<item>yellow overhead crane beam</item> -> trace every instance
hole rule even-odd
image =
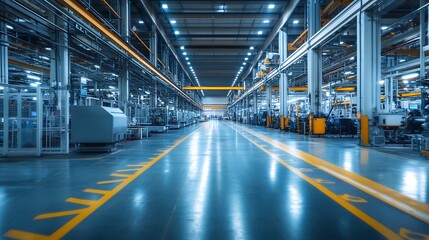
[[[229,87],[227,86],[187,86],[183,87],[183,90],[202,90],[211,91],[209,90],[216,91],[220,91],[237,90],[244,90],[244,87],[242,86]]]
[[[203,109],[227,109],[227,105],[203,105]]]
[[[163,81],[174,89],[183,94],[185,98],[192,102],[197,106],[201,105],[187,95],[183,91],[167,78],[164,74],[145,59],[137,52],[130,45],[124,41],[116,34],[109,29],[86,9],[75,0],[61,0],[60,3],[64,6],[78,15],[85,21],[89,23],[109,40],[113,42],[116,46],[120,48],[127,53],[138,62],[145,67],[150,71],[155,74]]]
[[[421,92],[417,92],[419,91],[415,92],[410,92],[398,93],[398,95],[396,95],[400,98],[407,97],[414,97],[421,96]]]
[[[352,92],[356,91],[356,87],[352,86],[350,87],[338,87],[333,90],[336,92]]]
[[[300,87],[289,87],[289,90],[292,91],[298,92],[302,91],[300,92],[304,91],[308,91],[308,87],[304,86]]]

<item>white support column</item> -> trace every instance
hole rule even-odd
[[[425,79],[425,53],[424,49],[426,45],[426,32],[427,26],[425,22],[425,9],[423,8],[420,12],[420,79],[423,80]],[[424,0],[420,0],[420,6],[422,6],[424,5],[426,1]]]
[[[378,104],[381,100],[376,98],[377,94],[377,86],[380,79],[380,30],[379,25],[376,20],[365,12],[361,12],[357,18],[357,75],[358,112],[362,115],[368,116],[370,123],[374,116]]]
[[[70,63],[69,44],[68,33],[62,31],[56,30],[53,40],[57,43],[52,50],[52,54],[53,58],[51,61],[50,77],[51,81],[51,86],[58,89],[58,101],[57,105],[59,109],[60,114],[61,142],[60,144],[61,152],[68,153],[69,151],[69,91],[67,90],[70,79]],[[55,20],[57,25],[64,29],[68,29],[68,24],[60,17],[56,15]]]
[[[321,108],[321,98],[322,76],[322,58],[319,49],[310,49],[307,54],[308,70],[308,88],[310,107],[310,112],[315,115],[319,115]],[[308,37],[311,38],[320,28],[320,0],[307,0],[308,14]]]
[[[7,84],[9,79],[8,76],[8,49],[9,45],[7,33],[7,24],[4,22],[0,22],[0,83],[2,83]]]
[[[288,98],[288,81],[287,74],[283,73],[280,73],[279,87],[280,101],[280,115],[281,119],[288,116],[287,108],[288,102],[287,104]],[[287,56],[287,33],[283,31],[279,30],[279,46],[280,62],[284,62],[286,60]]]
[[[270,82],[266,84],[266,93],[267,109],[267,116],[271,116],[272,99],[272,86],[271,82]]]

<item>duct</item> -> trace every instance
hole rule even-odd
[[[186,67],[182,62],[179,57],[175,49],[172,45],[162,26],[159,22],[154,11],[151,7],[150,1],[146,0],[141,0],[141,2],[148,15],[149,15],[153,23],[156,27],[160,33],[167,45],[186,74],[192,83],[196,86],[198,85],[191,76],[188,71]],[[199,93],[201,97],[201,93],[199,91]]]
[[[293,12],[300,1],[298,0],[291,0],[282,15],[276,23],[276,24],[271,32],[264,42],[262,46],[259,50],[257,54],[250,65],[247,69],[245,73],[242,77],[242,81],[247,78],[247,77],[252,71],[252,70],[257,63],[258,61],[261,57],[264,50],[268,48],[268,47],[277,35],[279,30],[281,29],[288,20]]]

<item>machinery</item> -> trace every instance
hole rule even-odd
[[[110,151],[115,148],[117,142],[123,140],[127,132],[127,117],[120,109],[100,106],[71,106],[71,142],[77,145],[76,146],[77,150],[82,151],[98,151],[102,150],[106,151]]]

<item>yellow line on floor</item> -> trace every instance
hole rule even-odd
[[[114,173],[110,175],[116,177],[128,178],[134,175],[128,174],[120,174]]]
[[[154,158],[143,167],[139,171],[125,179],[121,180],[124,181],[118,185],[107,194],[106,194],[96,201],[97,204],[93,204],[88,207],[78,214],[72,219],[65,224],[52,234],[49,236],[41,235],[13,229],[5,233],[4,236],[11,238],[18,239],[25,239],[44,240],[46,239],[55,240],[63,238],[64,236],[95,211],[113,197],[120,191],[153,165],[178,146],[191,136],[191,135],[197,128],[195,128],[193,132],[185,136],[178,141],[172,146]]]
[[[85,209],[77,209],[79,210],[74,210],[58,212],[49,213],[45,214],[41,214],[35,217],[34,219],[37,220],[45,219],[49,218],[53,218],[65,216],[74,215],[78,214]]]
[[[275,154],[269,151],[248,137],[239,132],[240,136],[241,135],[249,141],[274,159],[278,162],[303,179],[312,185],[320,191],[339,204],[361,220],[366,223],[388,239],[393,240],[391,239],[396,239],[400,240],[402,238],[394,232],[382,224],[365,213],[348,202],[344,199],[337,195],[321,184],[306,175],[298,169],[293,167],[287,163],[282,159]]]
[[[94,189],[85,189],[84,192],[97,194],[104,195],[110,192],[111,191],[106,190]]]
[[[78,204],[91,206],[96,204],[97,202],[97,200],[80,199],[78,198],[69,198],[65,200],[68,202]]]
[[[114,183],[123,182],[124,180],[125,179],[121,179],[117,180],[113,180],[101,181],[97,182],[97,184],[107,184]]]
[[[135,168],[133,169],[122,169],[115,171],[118,172],[134,172],[140,170],[140,168]]]
[[[246,128],[235,126],[258,138],[312,165],[333,176],[338,178],[347,183],[373,196],[406,213],[427,223],[429,223],[429,205],[408,197],[396,191],[371,180],[337,166],[310,154],[293,147],[288,146],[288,145],[270,138],[254,131]]]

